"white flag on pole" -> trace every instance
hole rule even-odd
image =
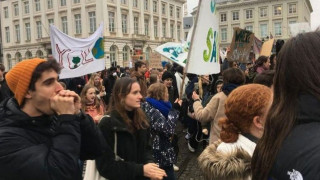
[[[201,75],[218,73],[220,72],[219,55],[219,21],[216,10],[216,5],[215,0],[200,0],[199,2],[197,19],[194,25],[193,34],[191,42],[191,46],[189,52],[188,58],[187,73],[191,73]]]
[[[50,33],[52,52],[53,56],[58,62],[62,67],[60,75],[60,79],[76,77],[103,70],[105,69],[104,51],[103,30],[103,24],[101,24],[97,30],[89,37],[85,39],[79,39],[71,37],[65,34],[52,25],[50,25]]]

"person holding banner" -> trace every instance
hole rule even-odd
[[[6,78],[10,90],[14,93],[14,97],[3,101],[0,106],[0,168],[0,179],[13,180],[21,179],[32,180],[39,179],[82,180],[82,170],[79,165],[79,160],[93,159],[103,154],[105,147],[105,141],[99,130],[94,123],[91,117],[83,113],[80,109],[80,98],[75,92],[63,89],[61,85],[58,81],[58,75],[60,71],[60,65],[54,60],[47,60],[35,58],[21,61],[17,64],[7,73]]]
[[[212,144],[220,138],[220,133],[221,129],[218,124],[219,119],[225,117],[225,101],[228,95],[235,89],[239,86],[243,85],[245,82],[245,76],[241,69],[235,68],[229,68],[223,72],[223,83],[222,92],[218,93],[212,97],[208,104],[204,108],[200,101],[199,95],[194,91],[192,95],[192,99],[194,100],[193,106],[195,119],[201,122],[211,122],[211,127],[209,144]]]
[[[102,132],[106,141],[110,148],[100,157],[96,159],[97,168],[101,176],[111,180],[140,180],[149,178],[159,180],[167,176],[164,170],[160,169],[158,165],[154,163],[154,160],[152,156],[152,151],[149,139],[150,138],[149,123],[145,114],[140,107],[143,96],[140,93],[140,86],[138,82],[130,78],[124,77],[116,81],[110,101],[110,105],[108,115],[102,118],[98,126]]]
[[[320,70],[320,55],[319,51],[320,45],[320,32],[302,33],[288,40],[284,45],[277,56],[277,63],[275,71],[273,92],[274,90],[273,102],[267,117],[264,133],[262,137],[257,144],[252,160],[253,180],[259,180],[294,179],[298,180],[307,179],[320,179],[320,168],[319,164],[320,160],[320,130],[320,78],[319,74]]]

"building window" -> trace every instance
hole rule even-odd
[[[297,4],[289,4],[289,14],[295,14],[297,12],[296,5]]]
[[[61,6],[66,6],[66,0],[61,0],[60,3]]]
[[[154,37],[158,37],[158,21],[154,21]]]
[[[5,27],[6,41],[8,44],[10,41],[10,32],[9,27]]]
[[[162,36],[165,37],[166,37],[166,23],[164,23],[166,22],[162,23]]]
[[[226,22],[227,20],[227,14],[226,13],[222,13],[221,15],[220,13],[220,22]]]
[[[92,33],[96,31],[96,15],[94,11],[92,12],[87,13],[89,14],[90,31],[90,33]]]
[[[172,24],[170,24],[170,37],[173,38],[174,38],[174,25]]]
[[[253,26],[251,25],[249,25],[245,27],[246,30],[252,32],[253,32]]]
[[[177,38],[180,42],[181,38],[180,39],[181,36],[181,26],[179,24],[177,27]]]
[[[172,5],[170,5],[170,17],[173,17],[174,11],[174,6]]]
[[[20,42],[20,26],[19,25],[15,25],[16,37],[16,42]]]
[[[18,4],[14,4],[14,15],[17,16],[19,15],[19,9]]]
[[[115,14],[116,13],[112,12],[107,13],[109,14],[109,32],[115,32],[115,16],[114,18]]]
[[[37,37],[38,39],[42,38],[42,25],[41,21],[36,21],[37,33]]]
[[[29,51],[27,51],[25,55],[26,60],[27,59],[31,59],[32,57],[32,53]]]
[[[139,18],[138,17],[134,17],[134,34],[138,34],[139,32],[139,28],[138,30],[139,24]]]
[[[43,52],[40,50],[39,49],[36,53],[36,57],[40,58],[44,58]]]
[[[54,19],[48,19],[49,28],[50,30],[50,25],[53,25],[54,23]]]
[[[47,3],[47,5],[48,9],[52,9],[53,8],[53,4],[52,0],[48,0]]]
[[[145,11],[148,11],[149,2],[148,1],[150,0],[144,0],[144,7]]]
[[[276,22],[275,24],[274,22],[274,26],[275,30],[274,28],[275,32],[276,37],[277,36],[281,36],[282,34],[282,23],[280,22]]]
[[[74,5],[75,4],[80,3],[80,0],[73,0]]]
[[[116,59],[116,55],[117,47],[113,45],[110,47],[110,60],[112,65],[115,65]]]
[[[146,18],[144,22],[145,30],[145,35],[148,36],[149,36],[149,20],[147,19]]]
[[[121,4],[127,5],[125,4],[127,4],[127,0],[121,0]]]
[[[232,12],[233,16],[233,21],[238,21],[239,19],[239,12],[238,11],[236,12]]]
[[[63,16],[65,17],[61,17],[62,27],[62,32],[66,34],[68,34],[68,27],[67,20],[67,16]]]
[[[127,15],[126,14],[122,14],[122,32],[126,34],[127,34]]]
[[[246,19],[252,19],[253,17],[253,10],[246,10]]]
[[[29,14],[29,1],[25,1],[24,4],[24,12],[25,14]]]
[[[178,18],[179,20],[180,16],[180,8],[177,8],[176,11],[176,18]]]
[[[126,45],[123,49],[123,61],[128,61],[129,59],[130,48],[127,46]]]
[[[26,41],[30,41],[31,39],[31,30],[30,23],[25,23],[26,35]]]
[[[166,15],[166,4],[163,3],[162,6],[162,15]]]
[[[76,32],[74,33],[78,34],[81,34],[82,33],[81,20],[81,14],[76,14],[74,15],[75,21]]]
[[[260,30],[261,30],[260,34],[261,38],[264,38],[268,36],[268,29],[267,24],[260,24]]]
[[[22,56],[20,52],[17,52],[15,55],[16,62],[21,62],[22,60]]]
[[[278,5],[274,6],[274,14],[275,16],[283,14],[282,13],[282,9],[281,5]]]
[[[150,59],[150,55],[152,51],[150,47],[147,47],[146,50],[145,55],[146,53],[146,60],[149,61]]]
[[[222,28],[221,31],[221,41],[227,41],[227,28]]]
[[[138,6],[138,0],[133,0],[133,7],[137,8]]]
[[[289,21],[288,25],[289,23],[288,30],[288,34],[292,35],[291,34],[290,27],[291,24],[295,24],[297,22],[295,21]]]
[[[263,7],[265,8],[260,8],[260,17],[267,17],[267,8]]]
[[[11,55],[9,53],[7,56],[7,60],[9,68],[10,70],[12,68],[12,64]]]
[[[9,17],[8,8],[9,7],[4,7],[4,17],[7,18]]]
[[[35,0],[35,9],[37,12],[41,10],[40,1],[41,0]]]
[[[158,4],[157,1],[153,1],[153,12],[156,13],[157,13],[158,8]]]

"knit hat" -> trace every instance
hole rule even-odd
[[[169,78],[173,79],[175,77],[172,75],[173,74],[168,71],[165,71],[162,76],[162,81],[163,81]]]
[[[45,62],[45,60],[44,59],[34,58],[35,59],[24,60],[15,65],[6,75],[6,81],[10,89],[14,94],[14,96],[18,102],[19,105],[21,105],[24,99],[24,97],[28,90],[32,76],[33,73],[35,69],[40,63]]]

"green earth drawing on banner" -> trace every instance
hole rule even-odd
[[[72,62],[74,63],[74,67],[70,69],[74,69],[78,67],[78,63],[79,64],[81,59],[79,58],[81,57],[75,56],[77,57],[73,57]]]
[[[96,59],[100,59],[104,57],[104,44],[103,39],[102,37],[98,39],[95,44],[92,50],[92,53],[95,58]]]

